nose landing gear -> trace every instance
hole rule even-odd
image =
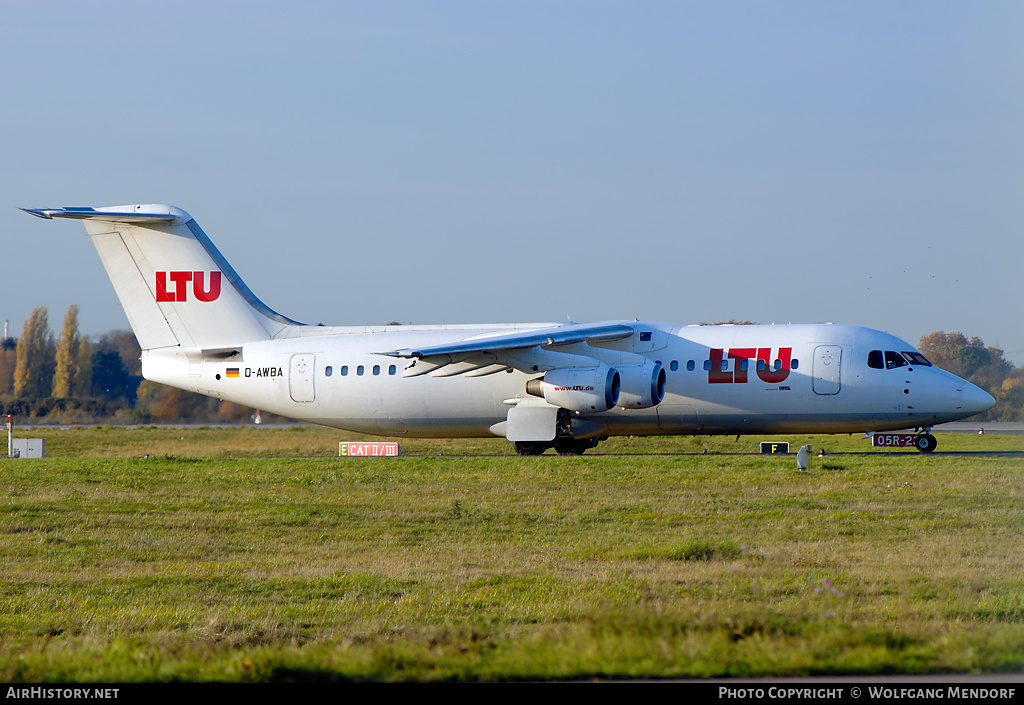
[[[914,445],[917,450],[922,453],[931,453],[937,446],[937,440],[930,432],[930,428],[925,428],[915,437]]]

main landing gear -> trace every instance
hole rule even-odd
[[[553,447],[559,455],[581,455],[588,449],[597,447],[599,438],[573,438],[572,413],[566,409],[558,409],[555,425],[555,438],[551,441],[515,441],[513,444],[517,454],[524,456],[534,456],[543,454],[546,450]]]
[[[534,456],[543,454],[552,444],[550,442],[536,441],[518,441],[513,443],[514,448],[517,454],[523,456]]]
[[[598,445],[598,439],[594,438],[582,439],[571,438],[559,438],[551,442],[535,441],[522,441],[513,443],[516,454],[524,456],[534,456],[543,454],[546,450],[553,447],[559,455],[582,455],[585,451]]]

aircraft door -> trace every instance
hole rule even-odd
[[[840,378],[841,358],[841,345],[822,345],[815,348],[812,366],[812,388],[815,393],[821,395],[834,395],[839,393],[841,386]]]
[[[315,354],[296,354],[291,357],[289,371],[289,390],[292,400],[298,402],[311,402],[315,399],[314,384],[314,372]]]

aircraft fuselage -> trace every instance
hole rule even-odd
[[[644,355],[665,369],[665,393],[662,402],[649,408],[615,408],[597,413],[574,412],[573,417],[600,425],[599,435],[729,434],[817,432],[826,433],[878,431],[930,426],[968,416],[990,406],[988,395],[963,380],[926,363],[879,369],[867,366],[870,351],[905,353],[915,349],[896,337],[871,329],[842,325],[675,326],[660,324],[637,324],[636,339],[586,346],[586,355],[614,364],[621,353]],[[488,330],[404,329],[395,325],[382,332],[341,332],[349,329],[323,329],[325,334],[243,344],[234,357],[212,358],[178,349],[146,351],[142,359],[145,378],[297,419],[356,432],[411,437],[483,437],[496,435],[515,401],[527,398],[526,382],[537,375],[514,369],[476,377],[439,373],[403,377],[407,361],[377,354],[382,348],[412,348],[460,341]]]

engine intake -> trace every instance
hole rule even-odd
[[[605,411],[615,406],[619,400],[621,381],[619,372],[614,368],[602,365],[588,368],[562,368],[549,371],[542,377],[529,380],[525,390],[530,394],[544,399],[550,404],[574,411],[596,412]]]

